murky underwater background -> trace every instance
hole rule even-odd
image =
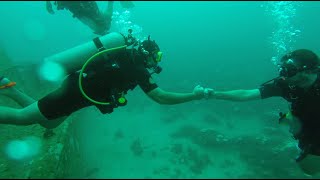
[[[208,101],[204,100],[169,106],[157,104],[147,97],[139,87],[127,95],[128,105],[117,109],[111,115],[101,115],[97,109],[91,108],[81,110],[72,115],[75,134],[79,141],[80,156],[86,170],[79,172],[75,170],[68,177],[91,178],[309,178],[303,174],[294,161],[297,151],[295,143],[287,129],[278,125],[278,112],[287,112],[287,104],[282,98],[276,98],[242,103],[212,100]],[[276,64],[278,58],[288,51],[301,48],[309,49],[319,54],[318,43],[320,33],[319,14],[320,2],[279,1],[251,2],[151,2],[134,2],[135,8],[126,11],[116,1],[111,30],[125,32],[131,27],[135,36],[142,39],[150,35],[159,45],[164,54],[161,64],[164,72],[153,77],[162,89],[179,92],[191,92],[197,84],[220,90],[243,89],[257,88],[262,83],[278,75]],[[26,66],[39,63],[46,57],[86,42],[96,37],[89,28],[70,15],[69,11],[60,11],[52,15],[46,11],[45,2],[8,2],[2,1],[0,8],[0,19],[1,27],[0,40],[1,56],[10,59],[10,63],[0,60],[0,71],[15,66]],[[18,171],[20,162],[27,163],[23,158],[28,154],[28,162],[47,149],[41,149],[44,140],[36,136],[28,139],[34,149],[23,151],[19,144],[11,145],[16,140],[26,137],[3,138],[1,159],[12,160]],[[36,97],[40,94],[41,88],[35,86],[26,90]],[[106,7],[106,2],[99,1],[100,8]],[[18,84],[20,89],[27,88],[22,84]],[[2,130],[9,125],[1,125]]]

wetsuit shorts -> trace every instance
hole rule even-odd
[[[39,100],[38,102],[38,106],[40,111],[47,119],[52,120],[60,117],[67,116],[76,111],[85,107],[92,105],[92,103],[83,97],[83,96],[80,91],[78,84],[78,74],[75,73],[70,75],[65,79],[60,87]]]

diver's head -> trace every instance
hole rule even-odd
[[[309,50],[305,49],[299,49],[292,52],[288,53],[281,58],[279,68],[280,76],[284,78],[290,83],[296,85],[301,85],[306,83],[310,81],[310,80],[314,80],[317,75],[318,72],[319,60],[318,56],[313,52]]]
[[[159,47],[154,40],[152,42],[150,39],[150,35],[149,35],[147,40],[144,40],[140,45],[138,49],[139,52],[143,55],[146,68],[153,69],[156,74],[157,72],[157,74],[161,72],[162,68],[158,66],[158,63],[161,61],[162,57],[162,52],[161,52]]]

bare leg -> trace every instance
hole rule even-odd
[[[32,98],[20,91],[14,87],[9,87],[11,88],[2,89],[0,90],[0,94],[8,97],[13,99],[14,100],[23,107],[22,109],[12,108],[8,107],[0,106],[0,124],[1,124],[24,125],[22,126],[30,125],[38,123],[44,127],[49,129],[57,127],[60,124],[67,118],[65,117],[54,120],[47,120],[41,113],[38,107],[38,102],[36,101]],[[11,81],[6,78],[4,78],[0,83],[0,84],[4,84],[8,82],[8,81],[10,82]]]
[[[110,27],[111,27],[112,15],[113,15],[114,3],[113,1],[108,1],[108,3],[107,8],[105,12],[101,12],[101,16],[102,22],[101,24],[103,24],[105,30],[103,31],[105,32],[109,31]]]
[[[97,2],[93,2],[96,4],[91,4],[91,7],[92,9],[86,13],[85,13],[81,16],[76,16],[81,22],[89,27],[93,30],[95,34],[104,35],[105,35],[110,28],[113,11],[113,1],[108,1],[108,5],[106,11],[99,11],[99,9],[96,3]]]
[[[44,120],[45,118],[38,110],[37,106],[37,102],[34,103],[22,109],[11,108],[9,107],[0,106],[0,124],[23,125],[26,126],[38,123],[40,120]]]
[[[21,109],[12,108],[8,107],[0,106],[0,124],[23,125],[22,126],[32,125],[37,123],[44,127],[44,128],[51,129],[55,128],[63,122],[67,117],[64,117],[53,120],[49,120],[45,117],[43,116],[38,107],[38,103],[36,100],[35,102],[28,106]]]
[[[20,91],[15,87],[14,86],[9,88],[3,89],[0,90],[0,94],[8,97],[12,99],[17,102],[17,103],[23,107],[30,105],[35,102],[35,100],[29,96],[24,93]],[[0,85],[8,84],[8,83],[12,81],[8,80],[10,79],[4,78],[0,81]]]
[[[0,90],[0,94],[8,97],[12,99],[17,102],[20,106],[24,107],[28,107],[26,106],[30,105],[35,102],[35,100],[29,96],[24,93],[20,91],[16,88],[14,87],[9,88]]]

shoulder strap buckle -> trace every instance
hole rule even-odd
[[[93,41],[98,50],[98,52],[100,52],[104,50],[105,50],[105,48],[101,42],[99,38],[100,37],[97,37],[93,39]]]

